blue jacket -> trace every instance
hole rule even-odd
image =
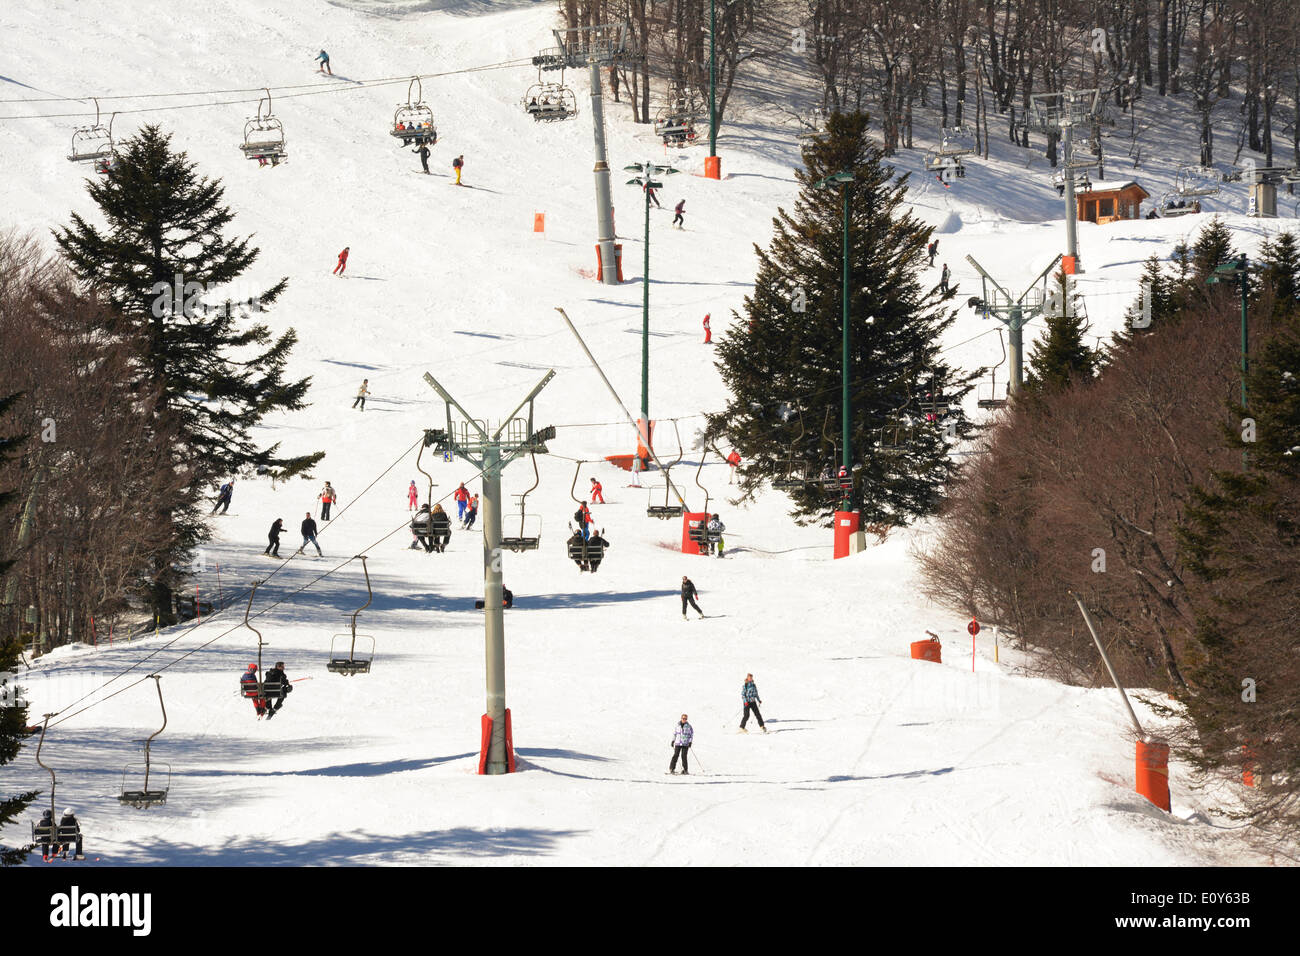
[[[693,729],[689,723],[683,723],[679,722],[674,731],[673,746],[690,747],[693,737]]]
[[[757,691],[756,684],[752,681],[747,681],[743,683],[742,692],[742,703],[748,703],[761,702]]]

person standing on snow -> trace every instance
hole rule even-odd
[[[710,325],[711,314],[706,314],[703,320],[703,327],[705,336],[703,344],[711,344],[711,323]]]
[[[455,172],[455,185],[462,185],[461,180],[462,171],[464,163],[463,159],[463,155],[458,155],[453,161],[452,165]]]
[[[350,247],[346,247],[339,253],[338,262],[332,273],[336,275],[343,275],[345,271],[349,254]]]
[[[675,207],[675,216],[672,225],[678,228],[684,228],[684,219],[683,221],[685,199],[681,199]]]
[[[751,712],[755,716],[762,731],[767,734],[766,726],[757,706],[761,703],[752,674],[747,674],[742,687],[742,701],[744,712],[740,725],[740,731],[747,734],[746,724]]]
[[[414,480],[412,480],[409,485],[407,494],[408,498],[408,511],[412,511],[416,510],[419,494]]]
[[[470,498],[470,494],[462,482],[452,496],[458,505],[458,520],[463,524],[467,507]]]
[[[366,398],[369,394],[368,383],[368,379],[363,379],[363,382],[358,391],[352,407],[355,410],[360,404],[360,409],[363,413]]]
[[[278,558],[279,556],[279,548],[280,542],[279,538],[283,528],[283,519],[277,518],[273,523],[268,533],[268,545],[263,554]]]
[[[938,248],[939,240],[935,239],[930,242],[927,248],[929,259],[929,266],[933,267]]]
[[[425,143],[421,142],[418,148],[415,151],[419,157],[425,174],[430,174],[430,170],[428,164],[428,160],[430,151]]]
[[[726,460],[729,466],[729,484],[733,484],[736,470],[742,458],[735,449],[727,456]]]
[[[685,621],[687,617],[686,609],[688,604],[697,611],[701,618],[705,617],[695,600],[698,593],[692,581],[687,576],[683,576],[681,588],[682,608],[682,616]]]
[[[679,755],[682,762],[682,775],[688,775],[688,752],[693,740],[693,729],[688,722],[688,715],[682,714],[679,724],[675,728],[671,745],[674,751],[670,764],[669,774],[676,773],[676,766]]]
[[[949,290],[950,270],[945,262],[942,269],[940,284],[941,292],[946,294]]]
[[[317,530],[317,526],[315,522],[312,518],[310,512],[307,512],[300,528],[303,539],[303,544],[298,550],[297,554],[303,554],[306,546],[310,542],[316,549],[319,556],[323,556],[316,538]]]
[[[600,482],[595,477],[590,478],[591,486],[591,503],[606,503],[603,497],[603,490]]]
[[[328,53],[322,49],[314,60],[321,63],[318,72],[328,72],[329,75],[332,75],[332,69],[330,66]]]
[[[324,487],[318,497],[321,502],[321,518],[324,522],[330,520],[330,511],[333,504],[337,502],[337,495],[336,491],[332,486],[329,481],[326,481]]]

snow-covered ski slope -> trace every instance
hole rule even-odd
[[[627,474],[595,463],[577,466],[578,495],[597,476],[610,503],[593,509],[612,546],[598,575],[581,574],[563,553],[576,461],[632,450],[632,435],[555,310],[565,307],[630,407],[639,399],[641,283],[595,284],[591,130],[585,76],[569,74],[583,112],[572,123],[536,124],[519,107],[533,68],[454,72],[519,59],[552,44],[553,3],[256,3],[216,0],[155,20],[135,2],[6,4],[0,15],[6,50],[0,99],[306,86],[272,103],[287,132],[289,163],[261,170],[236,149],[253,103],[116,116],[115,135],[157,121],[208,175],[222,178],[239,234],[254,234],[263,255],[238,293],[248,295],[287,274],[289,289],[265,321],[301,334],[291,370],[314,378],[310,409],[272,421],[260,437],[290,452],[327,451],[314,481],[240,480],[197,580],[203,600],[243,592],[254,578],[267,664],[284,659],[297,688],[274,722],[258,721],[235,687],[256,646],[236,606],[196,626],[113,647],[62,649],[42,659],[30,682],[33,715],[103,701],[51,729],[44,756],[59,772],[58,803],[78,809],[92,863],[207,864],[523,863],[528,864],[1223,864],[1260,862],[1247,834],[1211,813],[1233,793],[1192,791],[1185,767],[1172,768],[1173,816],[1132,792],[1133,746],[1117,696],[1024,677],[1005,648],[996,664],[987,630],[971,663],[964,622],[917,597],[910,532],[849,560],[831,562],[829,531],[795,528],[778,493],[744,509],[728,506],[725,467],[712,461],[699,476],[730,530],[725,560],[680,555],[680,524],[645,517],[646,492],[625,487]],[[680,165],[651,214],[651,411],[669,453],[675,416],[687,449],[679,475],[694,509],[705,499],[692,480],[699,415],[724,397],[699,325],[707,311],[721,337],[754,278],[753,243],[766,244],[776,207],[794,201],[795,138],[757,108],[721,136],[725,182],[701,179],[704,146],[668,156]],[[551,367],[558,373],[537,402],[537,424],[560,426],[527,508],[544,519],[542,550],[504,559],[517,607],[507,613],[507,690],[522,773],[489,779],[475,774],[484,695],[480,533],[456,531],[445,555],[408,551],[406,492],[421,428],[443,426],[443,407],[420,377],[431,371],[473,415],[498,420]],[[979,292],[967,252],[1018,290],[1064,245],[1056,195],[1013,156],[971,170],[949,190],[918,176],[915,212],[940,229],[941,254],[963,291]],[[44,232],[90,207],[78,168],[64,160],[75,119],[0,120],[2,226]],[[1146,256],[1166,253],[1203,218],[1080,228],[1088,308],[1098,335],[1116,328]],[[316,95],[319,85],[418,73],[449,73],[423,84],[440,129],[429,176],[386,133],[406,84]],[[144,813],[117,805],[121,771],[159,721],[152,681],[109,695],[161,667],[170,723],[153,750],[175,772],[167,805]],[[376,595],[360,627],[378,643],[373,673],[344,679],[324,670],[330,639],[366,597],[357,553],[365,550]],[[261,556],[271,520],[285,519],[284,556],[325,478],[339,490],[343,512],[319,537],[325,554],[281,563]],[[610,166],[664,159],[663,146],[621,106],[609,105]],[[627,280],[641,278],[641,195],[616,171],[614,191]],[[951,335],[954,360],[969,368],[999,360],[997,335],[965,308]],[[687,712],[696,730],[691,777],[665,777],[673,723]],[[772,734],[737,734],[742,678],[754,673]],[[47,785],[31,749],[0,772],[0,793]],[[907,646],[932,628],[945,640],[942,666],[909,660]],[[677,592],[683,573],[696,581],[708,619],[681,621]],[[431,466],[443,496],[475,471],[460,461]],[[2,104],[4,117],[84,110],[80,103]],[[526,460],[507,471],[508,493],[533,484]],[[363,414],[348,407],[363,377],[374,394]],[[1250,251],[1264,226],[1232,217]],[[323,45],[336,78],[320,79],[311,60]],[[463,153],[467,189],[452,186],[450,160]],[[686,198],[686,231],[670,230],[671,206]],[[106,110],[165,105],[167,100],[102,101]],[[330,275],[342,247],[352,249],[346,279]],[[901,168],[920,168],[920,151],[900,154]],[[533,213],[546,213],[546,237],[533,234]]]

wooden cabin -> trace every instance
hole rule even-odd
[[[1143,200],[1149,198],[1149,193],[1134,181],[1100,181],[1092,183],[1090,190],[1076,193],[1078,220],[1102,224],[1120,220],[1141,218],[1140,206]]]

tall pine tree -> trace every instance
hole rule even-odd
[[[185,154],[172,152],[169,138],[152,125],[121,145],[111,171],[87,188],[106,222],[103,230],[73,213],[71,226],[56,231],[56,240],[75,275],[121,314],[105,332],[136,343],[139,357],[136,379],[128,389],[133,396],[162,393],[152,413],[178,423],[180,438],[173,450],[177,463],[196,470],[195,486],[184,500],[159,503],[158,518],[177,527],[177,552],[158,561],[150,588],[155,614],[172,621],[171,592],[178,579],[174,566],[205,533],[197,501],[211,479],[246,469],[266,469],[281,478],[304,473],[324,455],[281,456],[278,444],[259,449],[249,433],[269,413],[302,409],[310,379],[287,380],[284,369],[297,336],[293,329],[275,338],[260,322],[241,326],[237,310],[229,302],[210,308],[202,300],[241,276],[254,264],[260,251],[246,238],[228,238],[225,233],[235,217],[224,203],[221,183],[200,176]],[[261,308],[272,305],[288,284],[285,278],[256,298]]]
[[[826,133],[804,148],[804,168],[794,172],[802,189],[791,213],[779,208],[769,248],[756,248],[759,264],[753,293],[745,299],[745,318],[719,344],[717,365],[731,396],[724,410],[709,417],[709,437],[724,437],[746,460],[740,471],[743,494],[749,498],[764,480],[782,475],[791,459],[817,473],[840,464],[843,187],[813,188],[825,176],[848,170],[855,177],[849,187],[849,311],[852,345],[849,361],[852,461],[861,464],[853,497],[864,522],[898,527],[912,517],[932,513],[953,470],[948,448],[973,430],[958,406],[974,378],[950,368],[939,355],[938,338],[956,317],[942,305],[956,294],[921,278],[931,230],[904,210],[907,176],[897,178],[867,136],[868,116],[857,113],[829,116]],[[828,519],[841,496],[807,484],[791,493],[799,521]],[[930,396],[946,398],[952,412],[936,415]]]
[[[1073,291],[1069,278],[1064,272],[1058,272],[1054,278],[1055,288],[1053,292],[1056,301],[1070,307],[1061,309],[1046,318],[1047,335],[1031,347],[1029,369],[1025,384],[1028,391],[1044,393],[1091,381],[1096,375],[1098,363],[1097,353],[1084,342],[1086,320],[1081,309],[1081,297]]]

